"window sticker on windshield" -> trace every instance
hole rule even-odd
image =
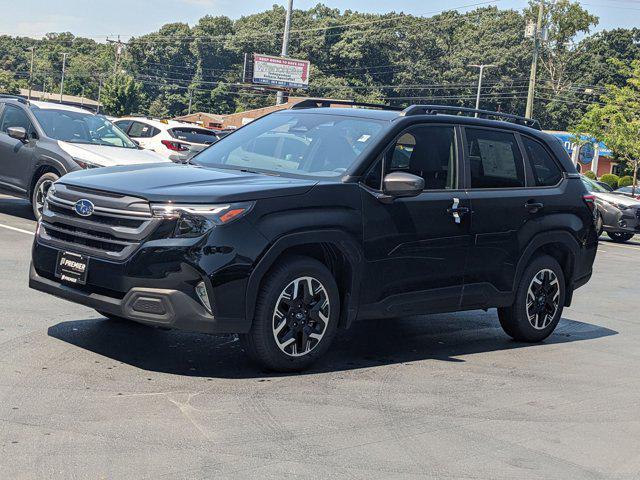
[[[364,134],[356,141],[360,142],[364,142],[363,143],[367,141],[371,136],[372,135]]]

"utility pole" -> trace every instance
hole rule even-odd
[[[188,111],[188,115],[192,114],[191,113],[192,107],[192,101],[193,89],[189,89],[189,98]]]
[[[62,72],[61,82],[60,89],[60,103],[62,103],[63,99],[63,93],[65,74],[66,64],[66,60],[68,53],[64,52],[66,53],[62,53],[63,57]]]
[[[99,81],[98,95],[97,102],[97,109],[96,113],[100,113],[100,102],[101,96],[102,82],[102,78],[100,78]]]
[[[534,47],[531,67],[525,116],[531,118],[533,114],[533,107],[535,91],[537,66],[538,56],[542,41],[542,36],[544,12],[544,0],[540,0],[539,6],[537,23],[533,31],[533,41]]]
[[[290,33],[291,23],[291,19],[293,7],[293,0],[288,0],[288,6],[285,21],[282,49],[281,53],[281,57],[285,57],[288,56],[288,48]],[[279,105],[284,103],[284,91],[277,91],[277,97],[276,104]]]
[[[28,100],[30,100],[31,96],[33,80],[34,58],[35,50],[35,46],[30,47],[31,52],[30,71],[29,75],[28,96]]]
[[[480,99],[483,76],[484,68],[496,67],[496,65],[490,64],[472,64],[468,67],[479,68],[479,75],[477,93],[475,109],[478,110],[480,105]],[[478,114],[476,112],[475,117],[478,117]]]
[[[123,43],[120,38],[119,34],[118,37],[117,41],[108,39],[106,41],[109,43],[113,43],[115,46],[115,54],[114,71],[114,75],[116,75],[117,74],[121,56],[123,48]]]

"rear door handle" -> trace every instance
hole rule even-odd
[[[525,203],[525,208],[531,213],[536,213],[544,207],[544,204],[540,202],[534,202],[533,201]]]

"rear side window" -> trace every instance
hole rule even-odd
[[[471,175],[471,188],[481,189],[486,188],[511,188],[524,187],[525,183],[523,160],[515,136],[511,133],[481,129],[465,128],[467,140],[467,150]]]
[[[562,177],[562,172],[556,163],[544,147],[538,142],[523,136],[523,141],[533,172],[536,186],[552,186],[558,184]]]
[[[169,131],[172,136],[177,139],[193,143],[208,144],[215,143],[218,139],[215,132],[209,130],[196,128],[180,127],[182,128],[173,128]]]

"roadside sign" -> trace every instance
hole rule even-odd
[[[252,83],[266,85],[284,88],[308,88],[309,81],[310,61],[268,56],[269,55],[254,54],[253,59],[253,72]]]

